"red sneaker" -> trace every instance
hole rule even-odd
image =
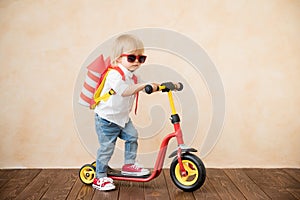
[[[125,164],[122,168],[122,172],[120,172],[124,175],[141,176],[147,175],[151,173],[150,172],[148,169],[145,169],[137,164]]]
[[[113,180],[111,178],[105,177],[103,178],[95,178],[93,182],[92,187],[101,191],[107,191],[115,189],[115,185],[113,184]]]

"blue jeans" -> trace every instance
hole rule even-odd
[[[107,177],[107,171],[108,163],[112,156],[115,148],[116,141],[118,137],[125,140],[125,150],[124,154],[125,160],[125,164],[131,164],[135,163],[136,155],[137,151],[138,143],[137,144],[138,135],[137,131],[133,125],[131,120],[126,124],[124,128],[121,127],[116,124],[102,118],[95,114],[95,121],[96,131],[98,136],[98,140],[100,144],[100,147],[97,152],[96,165],[96,177],[98,178]]]

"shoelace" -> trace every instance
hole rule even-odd
[[[109,181],[107,182],[113,183],[113,179],[107,177],[103,179],[107,181]]]
[[[106,182],[114,183],[112,182],[114,181],[110,178],[106,177],[102,179],[100,179],[98,180],[98,184],[101,185]]]
[[[131,168],[138,169],[143,168],[143,166],[137,163],[136,163],[132,165]]]

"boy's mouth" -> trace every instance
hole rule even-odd
[[[131,67],[130,71],[133,72],[140,66],[138,65],[131,65],[130,69]]]

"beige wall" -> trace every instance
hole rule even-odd
[[[147,0],[129,1],[66,1],[37,1],[29,0],[19,1],[0,0],[0,102],[2,106],[0,110],[0,168],[29,167],[78,167],[93,159],[80,142],[74,125],[72,103],[74,85],[82,64],[86,58],[99,44],[115,34],[134,29],[146,27],[158,27],[170,29],[186,35],[203,47],[217,67],[224,84],[226,97],[226,118],[222,135],[212,152],[203,159],[207,167],[300,167],[300,92],[300,54],[300,0],[262,0],[242,1],[238,0],[216,1],[153,1]]]

